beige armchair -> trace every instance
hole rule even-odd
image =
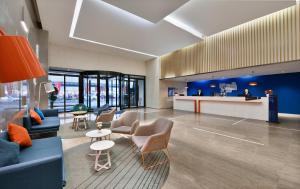
[[[132,141],[137,148],[141,152],[142,164],[144,168],[150,168],[166,162],[168,161],[169,157],[168,149],[167,149],[170,136],[173,125],[173,121],[163,118],[161,118],[148,125],[140,126],[138,127],[132,137]],[[156,164],[146,167],[145,164],[145,160],[144,156],[145,154],[157,151],[162,151],[166,152],[167,157],[168,157],[166,161],[156,163]]]
[[[116,110],[117,109],[113,108],[109,110],[101,113],[101,114],[96,117],[96,123],[101,122],[111,122],[113,120]]]
[[[111,131],[114,133],[128,134],[131,135],[135,132],[136,128],[139,126],[139,122],[137,118],[138,116],[138,112],[128,111],[122,114],[120,118],[111,122]]]

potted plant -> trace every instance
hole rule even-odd
[[[49,94],[48,98],[50,101],[50,108],[53,109],[54,105],[54,103],[57,99],[58,97],[57,96],[59,92],[57,87],[55,85],[54,88],[56,90],[50,93]]]

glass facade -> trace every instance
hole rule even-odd
[[[79,71],[75,72],[55,70],[50,70],[49,75],[49,79],[58,90],[57,98],[52,105],[49,99],[49,107],[54,106],[52,107],[61,111],[71,111],[73,106],[79,103],[83,103],[92,111],[101,106],[107,104],[118,109],[130,108],[145,107],[145,76],[124,75],[123,73],[100,71]]]
[[[72,109],[73,106],[79,103],[79,77],[77,76],[65,76],[65,103],[66,109],[67,111]]]

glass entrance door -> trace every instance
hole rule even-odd
[[[115,107],[119,106],[119,81],[117,75],[116,77],[112,77],[108,79],[108,86],[109,94],[108,92],[109,98],[109,105]]]
[[[121,79],[121,109],[129,108],[129,85],[128,76],[123,76]]]
[[[101,79],[99,80],[100,86],[100,106],[102,106],[106,104],[107,103],[106,98],[106,84],[107,80],[105,79]]]
[[[130,78],[129,86],[130,100],[130,107],[137,107],[138,105],[138,92],[137,88],[138,88],[137,84],[137,80],[135,79]]]
[[[90,110],[91,109],[97,108],[97,99],[98,101],[97,92],[97,76],[93,75],[89,75],[84,78],[84,102]]]

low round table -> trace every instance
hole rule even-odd
[[[102,169],[109,169],[111,166],[111,162],[109,149],[113,147],[116,144],[112,141],[108,140],[102,140],[104,141],[99,141],[95,142],[90,145],[90,149],[96,151],[95,157],[96,155],[95,161],[94,168],[96,171],[100,171]],[[101,155],[107,155],[107,163],[103,164],[103,165],[99,163],[99,160]],[[106,153],[103,153],[101,152],[105,150],[106,150]]]
[[[75,111],[71,112],[74,116],[83,115],[87,114],[87,111]]]
[[[105,140],[107,136],[109,140],[110,138],[110,136],[112,132],[110,131],[112,130],[106,129],[103,129],[99,130],[93,130],[86,133],[86,136],[91,138],[91,144],[95,138],[96,141],[102,140],[102,138],[105,138]]]
[[[75,117],[74,115],[73,122],[73,127],[75,130],[76,131],[79,129],[83,129],[81,128],[80,127],[80,122],[83,122],[84,124],[84,128],[86,131],[87,127],[87,122],[88,116],[86,115],[76,115]]]

